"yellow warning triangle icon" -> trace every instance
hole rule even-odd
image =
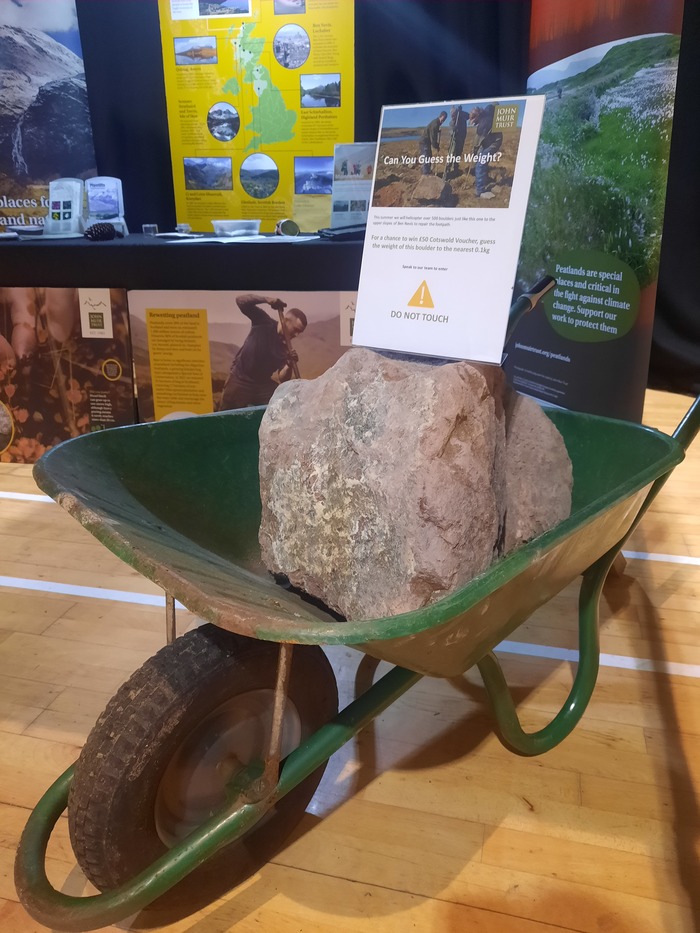
[[[408,303],[408,306],[412,307],[427,308],[434,308],[434,304],[429,290],[426,281],[424,280]]]

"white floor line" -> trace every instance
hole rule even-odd
[[[0,576],[0,587],[52,593],[96,599],[101,599],[120,602],[165,607],[165,596],[161,595],[137,593],[135,592],[65,584],[54,582],[4,576]],[[176,602],[176,608],[185,609],[180,603]]]
[[[49,502],[55,501],[49,496],[38,494],[30,494],[14,492],[6,492],[0,491],[0,499],[8,499],[26,501]]]
[[[611,654],[600,653],[600,666],[605,667],[661,673],[683,676],[700,679],[700,665],[696,665],[677,662],[651,660]],[[579,658],[579,650],[558,648],[549,646],[511,641],[503,641],[495,648],[497,652],[577,663]]]
[[[700,557],[695,557],[683,555],[674,555],[653,553],[630,551],[623,550],[623,555],[629,559],[634,559],[664,562],[700,566]]]
[[[161,607],[165,605],[164,596],[57,583],[48,581],[0,576],[0,587],[55,593],[66,595]],[[700,665],[695,665],[676,662],[656,661],[625,656],[601,653],[600,664],[605,667],[670,674],[700,679]],[[543,658],[576,663],[580,654],[577,650],[505,640],[499,644],[495,650],[500,653]],[[176,608],[182,609],[186,608],[176,601]]]

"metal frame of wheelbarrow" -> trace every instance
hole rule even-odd
[[[32,812],[19,845],[15,867],[15,881],[21,901],[32,917],[50,927],[68,931],[92,930],[120,921],[149,905],[213,855],[246,833],[280,800],[423,676],[421,671],[396,666],[280,762],[279,737],[274,727],[270,750],[263,767],[251,765],[234,778],[225,807],[128,883],[110,892],[86,897],[69,896],[52,888],[45,871],[46,850],[52,830],[66,807],[75,766],[67,770],[49,789]],[[643,481],[633,498],[611,508],[620,517],[622,531],[603,554],[582,567],[582,582],[579,597],[579,665],[572,689],[560,712],[545,728],[530,734],[524,732],[491,644],[478,644],[459,664],[462,671],[475,662],[482,675],[503,743],[520,755],[538,755],[551,749],[568,736],[583,715],[595,685],[599,661],[598,616],[599,597],[607,574],[628,535],[632,532],[700,428],[700,403],[697,399],[671,438],[649,432],[668,442],[660,464],[647,484]],[[280,642],[280,661],[272,721],[280,722],[285,700],[285,681],[292,641],[354,644],[374,657],[382,657],[384,634],[392,657],[404,650],[391,630],[379,635],[380,624],[368,628],[364,634],[350,623],[323,630],[324,638],[302,620],[290,637],[287,619],[277,631],[267,621],[252,635]],[[498,574],[504,585],[484,598],[481,603],[497,602],[497,595],[519,579],[515,571],[531,562],[536,565],[528,585],[556,569],[557,549],[567,544],[554,534],[557,545],[550,549],[535,541],[506,558]],[[423,612],[428,629],[440,604],[452,606],[449,597]],[[522,622],[541,601],[524,606]],[[391,628],[401,617],[378,621]],[[80,512],[68,502],[61,502],[70,511]],[[153,579],[148,566],[137,566]],[[109,431],[89,436],[96,441]],[[583,525],[589,535],[596,525]],[[189,607],[198,612],[203,608],[197,604]],[[109,546],[120,552],[113,540]],[[476,596],[470,603],[480,605]],[[521,301],[521,311],[529,309]]]

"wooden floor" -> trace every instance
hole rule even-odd
[[[203,911],[162,928],[180,933],[361,931],[468,933],[689,933],[700,928],[700,441],[674,475],[626,549],[641,555],[629,558],[625,574],[607,586],[602,625],[603,662],[596,692],[581,725],[559,748],[537,759],[522,759],[507,752],[494,736],[477,675],[450,682],[424,679],[332,760],[318,794],[293,839],[276,858],[238,890]],[[13,854],[27,815],[45,789],[74,759],[99,711],[121,682],[163,643],[163,612],[159,607],[92,596],[81,587],[157,595],[157,589],[106,551],[53,503],[16,496],[37,493],[28,466],[0,466],[0,517],[0,932],[45,931],[18,904],[12,878]],[[501,657],[527,729],[542,726],[562,702],[572,679],[572,667],[559,650],[576,646],[573,590],[563,593],[513,636],[519,645]],[[51,880],[73,894],[89,890],[74,864],[63,818],[50,845]],[[649,392],[645,422],[671,432],[690,402],[688,398]],[[330,652],[346,694],[362,655],[343,649]],[[540,644],[555,649],[550,659],[530,655]],[[144,915],[107,930],[140,928]],[[192,621],[180,613],[181,629]]]

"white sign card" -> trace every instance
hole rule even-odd
[[[537,94],[527,97],[383,107],[355,317],[353,344],[429,356],[500,363],[503,347],[545,98]]]

